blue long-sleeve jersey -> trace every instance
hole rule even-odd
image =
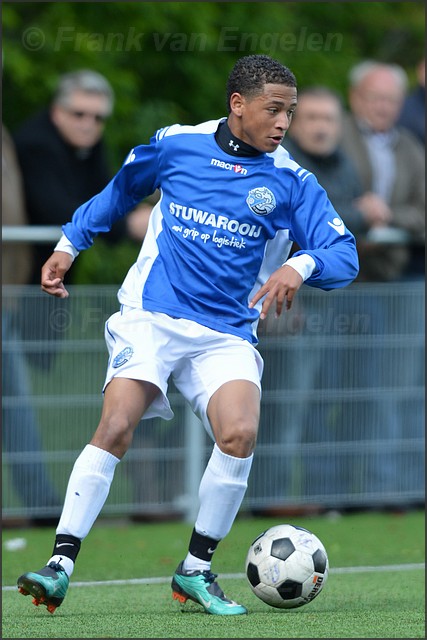
[[[247,306],[252,295],[288,257],[293,241],[301,248],[295,255],[310,254],[317,267],[305,283],[326,290],[347,286],[358,274],[358,260],[354,236],[347,229],[314,176],[291,159],[283,146],[272,153],[237,158],[224,152],[216,142],[215,133],[222,119],[193,126],[175,125],[159,130],[147,145],[141,145],[132,149],[123,166],[103,191],[76,210],[70,222],[63,226],[63,232],[78,250],[89,248],[98,232],[107,232],[114,222],[128,213],[143,199],[159,188],[161,196],[151,214],[147,233],[136,262],[130,269],[118,293],[120,303],[191,320],[221,332],[234,334],[255,343],[261,300],[253,310]]]

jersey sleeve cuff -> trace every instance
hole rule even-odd
[[[311,255],[305,254],[301,254],[290,258],[283,264],[290,266],[294,269],[300,274],[304,281],[308,279],[316,269],[316,264],[314,260]]]
[[[54,251],[59,251],[64,252],[70,255],[75,259],[79,254],[79,252],[65,235],[63,233],[60,239],[54,249]]]

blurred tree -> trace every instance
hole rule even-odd
[[[3,120],[12,132],[22,121],[49,102],[58,77],[62,73],[84,67],[94,69],[108,77],[116,93],[115,111],[106,128],[106,137],[114,172],[118,169],[130,149],[137,144],[146,143],[157,128],[174,122],[193,123],[226,115],[225,80],[235,61],[243,55],[262,52],[276,58],[294,71],[300,87],[314,83],[323,83],[340,92],[346,100],[348,69],[356,62],[365,57],[397,62],[406,68],[411,77],[416,62],[422,57],[424,49],[424,2],[51,2],[6,2],[2,3],[3,29]],[[110,273],[106,266],[102,276],[106,282],[114,282],[123,268]],[[120,251],[120,256],[133,252]]]

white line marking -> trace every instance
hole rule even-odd
[[[425,569],[425,563],[414,563],[410,564],[401,564],[395,565],[373,566],[347,567],[337,568],[330,568],[329,572],[332,574],[346,574],[370,572],[382,572],[403,571],[418,570]],[[171,580],[171,576],[166,577],[141,578],[127,579],[123,579],[100,581],[90,581],[70,582],[70,587],[114,586],[129,585],[158,584],[168,584]],[[222,573],[218,575],[220,580],[227,579],[238,579],[247,578],[245,573]],[[1,591],[7,591],[16,590],[17,586],[3,586]]]

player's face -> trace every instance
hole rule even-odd
[[[79,91],[75,91],[71,96],[67,105],[54,105],[51,111],[51,116],[52,120],[62,136],[68,143],[77,148],[87,149],[92,147],[98,142],[102,135],[104,130],[104,123],[109,113],[109,103],[106,96],[95,94],[91,94]]]
[[[296,88],[278,84],[265,84],[263,93],[253,98],[247,98],[238,93],[234,93],[230,98],[231,113],[229,119],[229,125],[233,134],[259,151],[266,153],[275,151],[282,141],[290,125],[297,102],[297,92]]]

